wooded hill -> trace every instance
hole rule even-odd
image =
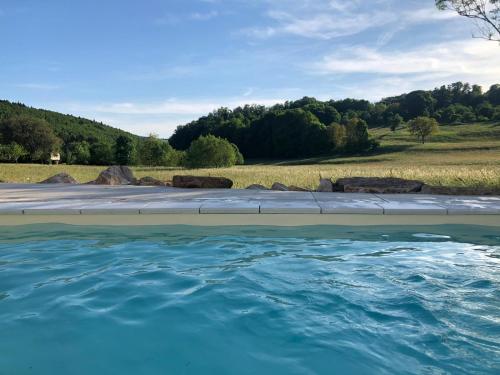
[[[33,108],[20,103],[14,103],[4,100],[0,100],[0,121],[9,118],[17,116],[23,116],[45,120],[49,125],[57,136],[66,144],[85,141],[92,144],[98,141],[114,144],[119,136],[127,136],[138,141],[140,137],[122,130],[106,125],[101,122],[94,121],[83,118],[42,109]]]

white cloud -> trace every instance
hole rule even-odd
[[[423,45],[408,51],[382,51],[365,47],[354,47],[346,48],[324,58],[322,62],[313,65],[313,70],[321,74],[342,73],[364,73],[394,75],[410,74],[425,75],[455,76],[466,75],[494,79],[500,77],[500,52],[489,43],[472,40],[431,45]]]
[[[267,38],[278,35],[291,35],[321,39],[330,39],[342,36],[354,35],[371,28],[384,25],[395,20],[395,14],[390,12],[377,10],[367,12],[363,12],[357,9],[358,1],[347,2],[319,0],[313,3],[308,2],[304,3],[286,2],[280,8],[274,7],[267,11],[266,16],[272,21],[272,25],[246,28],[241,33],[260,38]]]
[[[393,24],[393,31],[385,31],[384,35],[380,37],[381,41],[390,39],[394,33],[415,24],[441,21],[459,17],[454,13],[438,11],[433,2],[421,4],[417,7],[413,4],[403,3],[398,0],[372,0],[368,5],[366,1],[354,0],[284,0],[277,2],[268,0],[269,9],[265,14],[271,22],[267,25],[243,29],[241,33],[258,38],[268,38],[281,35],[291,35],[326,40],[344,36],[355,35],[370,29]]]

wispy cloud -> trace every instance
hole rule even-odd
[[[460,80],[479,84],[485,87],[497,82],[500,75],[500,55],[497,50],[487,43],[479,43],[475,40],[469,40],[447,43],[440,43],[432,45],[423,45],[407,51],[381,50],[364,47],[352,47],[341,49],[325,57],[321,62],[312,64],[306,68],[310,73],[322,75],[330,79],[335,80],[343,76],[350,77],[349,83],[342,91],[341,95],[378,100],[385,96],[394,95],[418,89],[430,89],[437,86]]]
[[[40,83],[21,83],[15,85],[16,87],[25,89],[36,90],[56,90],[61,88],[61,86],[59,85]]]
[[[268,26],[247,28],[240,31],[244,34],[255,37],[262,38],[266,38],[279,35],[294,35],[308,38],[327,39],[357,34],[368,29],[386,24],[394,20],[395,15],[389,12],[376,10],[371,12],[355,12],[352,5],[348,5],[337,2],[326,2],[318,1],[322,6],[317,5],[313,7],[304,9],[302,7],[296,8],[292,7],[291,9],[284,6],[278,9],[271,9],[265,14],[272,23]]]
[[[246,35],[259,38],[267,38],[283,35],[291,35],[325,40],[358,34],[367,30],[388,25],[394,25],[393,30],[398,30],[415,24],[440,21],[456,17],[454,13],[439,12],[433,4],[425,4],[409,10],[396,0],[374,0],[367,5],[365,1],[353,0],[349,1],[331,0],[298,1],[292,0],[285,0],[280,2],[269,1],[269,8],[265,15],[269,21],[267,25],[246,28],[240,31]],[[385,36],[380,38],[389,39],[392,34],[386,31]]]
[[[342,73],[364,73],[394,75],[408,74],[439,75],[451,76],[464,74],[482,77],[498,78],[500,74],[500,53],[488,44],[471,40],[430,45],[423,45],[409,51],[392,51],[386,50],[382,51],[365,47],[350,47],[341,50],[324,58],[322,62],[313,65],[313,70],[321,74]]]

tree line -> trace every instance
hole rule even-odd
[[[429,117],[443,124],[452,124],[487,121],[500,121],[500,85],[493,85],[487,92],[483,92],[480,86],[459,82],[429,91],[418,90],[398,96],[385,98],[375,104],[365,100],[351,99],[320,101],[308,96],[296,101],[290,101],[270,107],[250,105],[233,109],[221,108],[186,125],[178,127],[170,139],[170,144],[177,149],[182,150],[187,149],[193,140],[202,135],[210,134],[224,138],[237,145],[246,158],[288,158],[314,156],[329,154],[344,154],[361,153],[377,148],[377,143],[369,137],[368,129],[374,127],[388,127],[395,130],[406,122],[421,117]]]
[[[221,108],[186,125],[179,127],[168,141],[154,135],[144,138],[86,119],[28,107],[18,103],[0,102],[0,162],[31,162],[44,163],[49,161],[51,153],[59,152],[63,163],[102,165],[119,164],[130,165],[199,167],[226,166],[243,163],[244,158],[284,159],[327,155],[360,154],[376,149],[379,144],[369,136],[370,127],[390,127],[393,131],[407,122],[409,130],[423,142],[436,129],[437,123],[449,124],[500,120],[500,85],[492,85],[487,92],[483,92],[480,86],[459,82],[429,91],[415,91],[398,96],[385,98],[375,104],[366,100],[350,99],[321,101],[308,97],[268,107],[256,105],[248,105],[233,109]],[[423,136],[420,129],[426,129]]]

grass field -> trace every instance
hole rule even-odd
[[[169,181],[176,174],[191,174],[229,177],[235,182],[235,187],[241,188],[253,183],[257,183],[269,186],[276,181],[289,185],[296,185],[311,188],[317,187],[319,176],[335,178],[350,176],[390,176],[422,180],[433,185],[500,188],[500,123],[442,126],[439,132],[425,145],[420,144],[404,129],[393,132],[385,128],[371,130],[371,134],[381,142],[381,147],[376,153],[366,156],[334,157],[281,161],[249,161],[248,165],[219,169],[204,169],[192,170],[165,168],[133,167],[136,177],[150,176]],[[60,172],[68,172],[80,182],[86,182],[94,179],[104,167],[63,165],[56,166],[27,164],[0,164],[0,181],[9,182],[37,182]]]

